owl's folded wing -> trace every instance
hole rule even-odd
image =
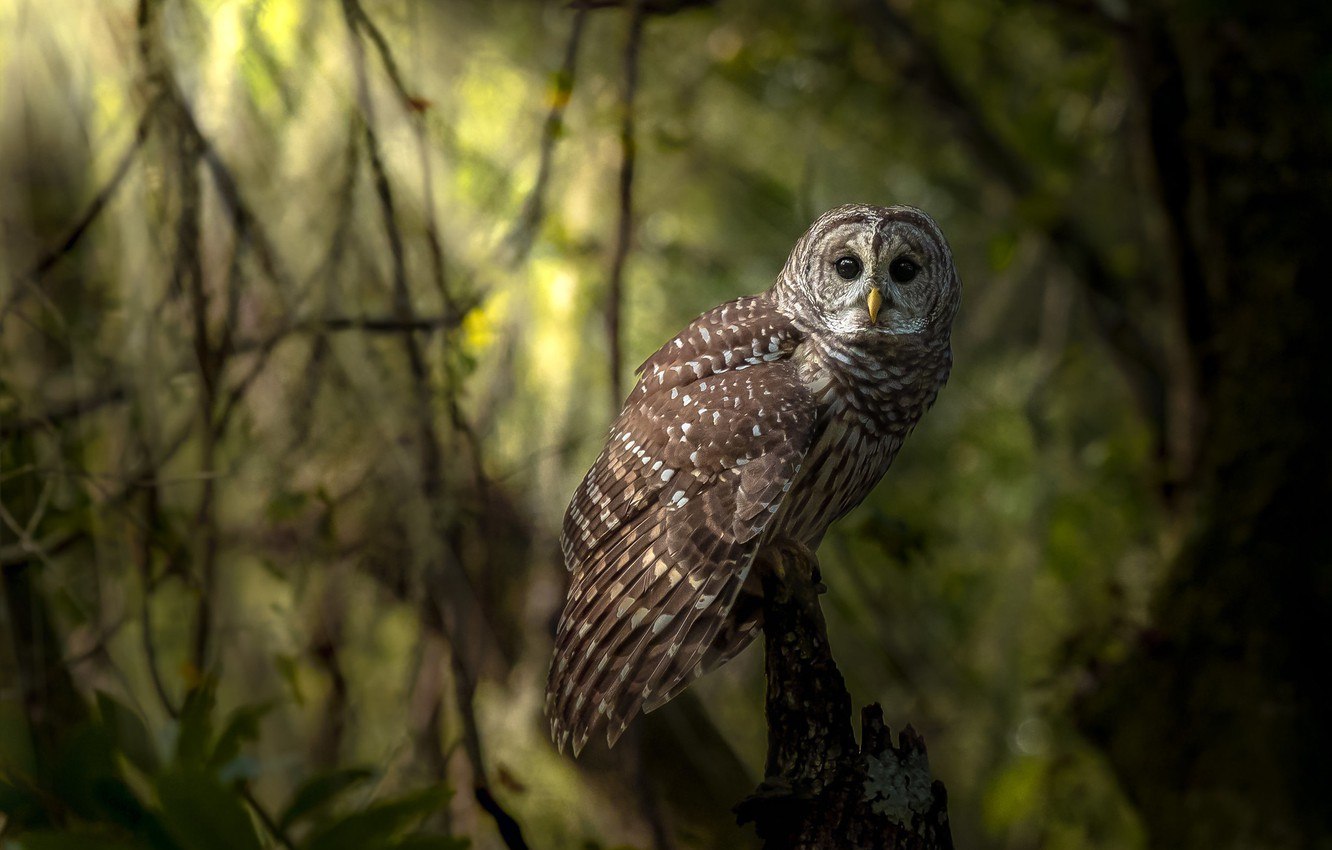
[[[558,629],[546,705],[556,743],[579,751],[603,717],[612,744],[645,703],[650,710],[702,671],[704,656],[728,621],[731,607],[748,574],[763,533],[795,477],[815,432],[815,403],[799,379],[791,355],[800,339],[797,331],[759,297],[729,303],[701,317],[644,363],[639,381],[612,429],[607,445],[577,491],[565,517],[562,544],[573,583]]]

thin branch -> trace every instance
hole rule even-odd
[[[441,782],[447,778],[448,762],[441,745],[444,712],[443,673],[445,666],[443,637],[428,629],[428,625],[422,621],[409,693],[409,726],[417,758],[427,765],[431,776]]]
[[[11,310],[18,306],[27,294],[42,294],[38,285],[44,275],[79,245],[85,235],[111,201],[127,176],[134,161],[145,143],[156,100],[151,100],[143,111],[136,126],[133,138],[118,162],[109,180],[97,193],[61,243],[38,260],[30,271],[18,278],[16,291],[12,294],[0,312],[0,325]]]
[[[231,344],[230,351],[234,356],[257,352],[262,357],[266,357],[281,343],[295,335],[352,332],[372,334],[401,334],[430,333],[455,329],[461,324],[461,317],[449,315],[402,318],[336,316],[285,323],[266,336],[256,339],[241,339]],[[40,428],[53,428],[78,417],[112,406],[128,402],[131,398],[125,385],[113,385],[76,399],[54,405],[51,409],[6,423],[4,431],[7,435],[21,434]],[[251,367],[229,391],[214,420],[215,428],[228,421],[236,404],[262,368],[264,360]]]
[[[39,540],[19,535],[19,542],[0,546],[0,566],[5,568],[28,563],[35,558],[45,562],[67,549],[87,536],[86,530],[53,533]]]
[[[553,165],[555,147],[564,130],[564,116],[571,98],[576,74],[578,58],[588,11],[587,7],[581,7],[575,13],[559,70],[554,74],[549,95],[550,107],[544,122],[539,147],[539,159],[536,179],[524,202],[518,218],[506,237],[505,244],[513,261],[520,263],[526,260],[545,215],[545,199]]]
[[[136,22],[140,56],[148,78],[166,107],[158,116],[165,135],[172,140],[176,163],[176,183],[180,196],[176,250],[171,279],[173,291],[188,296],[192,323],[192,341],[197,371],[202,471],[213,473],[220,434],[214,423],[220,376],[225,367],[223,351],[213,345],[208,328],[209,294],[206,290],[202,262],[202,225],[203,207],[200,162],[208,162],[220,193],[228,203],[238,238],[244,238],[249,228],[248,213],[242,212],[234,182],[203,135],[186,101],[176,85],[161,34],[158,0],[140,0]],[[197,672],[206,669],[213,622],[213,592],[219,547],[216,507],[216,480],[208,473],[202,480],[195,524],[199,528],[197,590],[190,645],[190,661]],[[256,249],[262,265],[267,244]]]
[[[546,213],[546,197],[553,169],[555,148],[564,134],[564,114],[572,96],[587,10],[579,9],[574,16],[560,68],[556,74],[549,110],[543,124],[537,179],[526,197],[518,219],[506,235],[501,247],[508,255],[509,265],[516,266],[527,260]],[[490,382],[480,403],[476,405],[475,421],[484,432],[514,388],[513,381],[509,379],[521,335],[522,324],[512,311],[507,318],[505,332],[501,334],[502,347],[493,354],[497,379]]]
[[[173,276],[174,287],[189,296],[192,325],[192,339],[197,369],[201,456],[200,462],[204,475],[194,525],[200,531],[198,545],[198,594],[195,604],[190,657],[194,669],[201,672],[206,669],[213,621],[213,597],[218,549],[215,478],[211,475],[216,465],[216,448],[220,433],[214,422],[217,399],[219,373],[224,366],[211,341],[208,325],[209,295],[205,289],[201,253],[202,198],[198,168],[201,153],[197,138],[184,130],[182,120],[177,128],[178,182],[181,200],[177,254]]]
[[[426,237],[430,255],[433,280],[447,313],[460,315],[467,311],[460,309],[458,300],[447,285],[442,243],[436,218],[425,117],[431,103],[423,97],[410,91],[402,75],[390,44],[380,29],[357,0],[350,3],[350,12],[354,15],[360,30],[367,36],[374,47],[403,108],[408,112],[414,131],[422,171]]]
[[[268,40],[265,36],[262,19],[266,10],[263,4],[252,5],[245,15],[244,23],[247,39],[245,46],[249,54],[256,58],[260,67],[274,86],[282,103],[285,114],[289,116],[295,112],[297,96],[284,74],[280,61],[274,54]]]
[[[636,155],[634,110],[639,70],[639,58],[646,16],[644,0],[635,0],[630,13],[629,30],[624,52],[624,83],[622,92],[621,155],[618,198],[619,214],[616,238],[605,305],[605,322],[609,345],[609,370],[612,409],[617,409],[623,399],[621,333],[624,267],[630,248],[633,226],[632,194]]]
[[[341,656],[347,601],[347,589],[341,580],[341,571],[330,571],[318,605],[307,651],[317,667],[325,674],[329,683],[329,692],[324,701],[322,714],[311,750],[311,757],[315,764],[325,769],[336,766],[346,731],[349,685]]]
[[[396,211],[394,194],[383,159],[375,125],[360,26],[366,17],[355,0],[343,0],[343,10],[352,39],[353,60],[356,72],[358,97],[362,116],[362,128],[374,185],[389,246],[392,271],[392,300],[394,317],[401,321],[413,321],[414,308],[408,283],[404,242]],[[431,420],[428,370],[419,343],[412,335],[402,335],[401,340],[406,355],[416,397],[418,429],[423,459],[422,474],[428,500],[436,497],[443,491],[440,475],[440,445]]]
[[[151,607],[151,603],[156,584],[156,580],[153,574],[153,552],[156,530],[160,522],[160,506],[158,489],[155,482],[144,487],[144,516],[135,553],[135,561],[138,571],[143,595],[140,612],[142,649],[152,685],[160,703],[169,716],[173,718],[178,716],[179,711],[168,693],[158,664]]]
[[[423,200],[426,239],[431,263],[432,279],[446,313],[460,317],[470,311],[472,307],[463,308],[449,286],[443,249],[443,241],[440,233],[435,206],[435,198],[429,146],[423,111],[415,111],[413,122],[417,145],[418,157],[422,174]]]
[[[351,47],[368,156],[391,255],[394,314],[397,319],[410,322],[416,317],[408,284],[403,242],[391,183],[384,164],[376,131],[361,33],[366,18],[356,0],[343,0],[342,5],[351,39]],[[442,547],[451,530],[444,512],[441,440],[433,422],[429,376],[418,341],[408,333],[401,337],[407,358],[415,396],[422,497],[429,511],[432,534],[441,547],[428,565],[427,577],[441,583],[465,582],[467,578],[459,563],[448,564]],[[448,588],[427,587],[425,612],[438,611],[440,631],[448,637],[454,662],[456,691],[472,763],[477,803],[494,819],[507,846],[514,850],[527,850],[519,826],[490,793],[472,704],[475,679],[465,663],[462,636],[466,629],[443,609],[443,600],[460,598]]]
[[[161,0],[139,0],[136,16],[140,57],[148,76],[149,83],[168,114],[162,116],[190,139],[213,179],[213,183],[239,237],[248,241],[264,273],[276,286],[279,297],[284,298],[295,291],[284,263],[262,223],[242,194],[233,174],[199,126],[190,105],[177,85],[167,61],[165,48],[161,43],[157,10]]]
[[[410,93],[403,79],[389,43],[379,28],[363,9],[358,0],[352,0],[343,7],[353,19],[354,28],[368,37],[379,55],[386,72],[404,107],[417,111],[420,104],[420,96]]]
[[[101,656],[109,659],[108,643],[132,620],[132,615],[126,613],[121,615],[116,621],[104,627],[87,648],[75,654],[66,654],[62,659],[62,663],[71,668],[84,663],[96,657]]]
[[[451,648],[452,667],[456,701],[462,723],[464,748],[474,766],[474,796],[477,802],[494,820],[506,847],[510,850],[528,850],[520,825],[500,804],[490,790],[483,766],[484,761],[474,707],[475,681],[462,656],[461,648],[453,641]]]

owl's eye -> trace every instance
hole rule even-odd
[[[838,259],[835,263],[836,270],[840,277],[846,280],[852,280],[859,276],[862,270],[862,264],[857,258],[850,256],[846,256]]]
[[[889,274],[893,281],[900,283],[906,283],[914,279],[920,270],[919,265],[907,257],[899,257],[891,262],[889,266]]]

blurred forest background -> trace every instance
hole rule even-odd
[[[932,213],[950,237],[965,286],[952,380],[875,495],[822,545],[830,639],[854,697],[923,732],[962,848],[1332,847],[1328,793],[1332,479],[1323,414],[1332,379],[1322,335],[1332,264],[1332,30],[1328,3],[1201,0],[600,0],[580,4],[390,0],[4,0],[0,12],[0,837],[4,848],[530,847],[750,847],[728,810],[761,778],[765,735],[760,650],[707,677],[610,751],[594,745],[578,763],[554,753],[539,704],[565,578],[555,537],[569,493],[592,460],[636,364],[703,309],[767,287],[810,219],[841,202],[911,203]]]

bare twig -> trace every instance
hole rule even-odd
[[[460,621],[463,613],[474,619],[478,612],[445,611],[443,599],[459,600],[461,594],[449,592],[451,585],[466,584],[467,578],[461,567],[443,549],[443,542],[450,538],[450,525],[444,513],[441,439],[433,422],[429,376],[419,343],[411,333],[401,337],[408,362],[415,397],[422,496],[429,511],[432,535],[441,547],[428,561],[425,614],[438,613],[440,631],[448,637],[454,662],[454,680],[470,760],[473,767],[476,802],[494,819],[507,846],[515,850],[527,848],[517,823],[499,804],[490,792],[472,704],[476,679],[466,663],[463,635],[468,631]],[[366,18],[357,0],[343,0],[342,5],[349,32],[368,157],[391,254],[394,316],[408,323],[416,318],[408,284],[402,234],[398,223],[393,191],[382,157],[376,131],[361,34]]]
[[[123,614],[112,623],[104,627],[92,641],[90,646],[74,654],[66,654],[62,659],[62,663],[71,668],[84,663],[98,656],[108,657],[108,644],[133,618],[131,614]]]
[[[215,468],[218,432],[214,425],[219,373],[222,365],[210,339],[208,324],[209,298],[204,286],[201,252],[202,199],[198,169],[200,150],[196,136],[180,129],[178,133],[178,184],[181,195],[176,262],[173,277],[175,287],[188,295],[191,309],[193,344],[199,384],[198,402],[201,431],[201,467],[206,474]],[[210,474],[202,479],[195,524],[199,531],[198,584],[191,644],[191,661],[197,672],[206,669],[212,625],[214,580],[218,550],[218,535],[215,505],[216,479]]]
[[[295,291],[284,263],[261,222],[241,193],[234,175],[201,129],[187,100],[179,89],[167,61],[165,48],[160,42],[158,15],[159,0],[139,0],[136,16],[140,56],[156,99],[161,98],[162,119],[189,138],[212,177],[220,198],[228,212],[237,235],[248,242],[266,276],[275,284],[278,295],[284,300]]]
[[[507,235],[505,243],[513,262],[520,263],[526,259],[545,214],[545,198],[551,174],[557,140],[562,136],[564,128],[564,115],[572,95],[581,43],[588,10],[584,6],[575,12],[560,68],[554,75],[549,95],[550,107],[542,127],[537,177],[525,200],[517,220]]]
[[[244,18],[244,25],[248,38],[245,44],[248,55],[253,55],[275,88],[286,115],[291,115],[296,107],[297,96],[284,74],[280,61],[273,53],[261,22],[266,7],[257,3],[248,9]]]
[[[229,347],[232,355],[256,353],[265,358],[280,344],[295,335],[352,332],[372,334],[406,334],[429,333],[454,329],[459,326],[460,316],[428,316],[405,319],[379,316],[371,317],[332,316],[324,318],[298,321],[283,324],[263,338],[238,340]],[[5,434],[20,434],[40,428],[54,428],[68,420],[111,406],[128,402],[130,397],[124,385],[112,385],[88,395],[55,405],[51,409],[5,423]],[[214,427],[223,431],[245,391],[259,374],[266,360],[259,360],[229,390],[214,419]]]
[[[156,580],[153,574],[153,557],[154,539],[160,520],[160,511],[158,490],[155,481],[144,488],[144,516],[135,553],[135,559],[142,589],[141,615],[141,644],[153,688],[163,709],[173,718],[178,716],[178,710],[168,693],[161,675],[157,659],[151,603],[156,584]]]
[[[322,714],[310,751],[312,760],[323,769],[335,766],[339,757],[346,726],[349,690],[349,685],[341,659],[347,592],[340,571],[331,571],[320,599],[307,651],[317,667],[329,678],[329,693],[324,702]]]
[[[621,156],[618,197],[619,211],[616,240],[611,266],[605,308],[605,322],[609,345],[609,372],[612,409],[617,409],[622,401],[622,373],[621,327],[624,266],[629,252],[633,226],[632,194],[636,155],[634,131],[634,108],[639,69],[639,56],[646,17],[645,0],[635,0],[630,13],[629,29],[624,52],[624,81],[622,93]]]
[[[476,801],[494,820],[506,847],[512,850],[527,850],[527,845],[518,822],[503,808],[491,792],[483,768],[484,762],[474,706],[475,681],[456,643],[452,648],[453,676],[458,707],[463,723],[463,742],[475,769],[474,794]]]
[[[387,74],[404,107],[414,109],[419,102],[419,96],[410,92],[400,73],[398,64],[387,40],[379,28],[364,10],[358,0],[353,1],[344,5],[344,9],[351,18],[350,22],[357,31],[369,38],[379,56]]]
[[[447,760],[441,747],[444,707],[444,693],[445,647],[443,638],[423,624],[417,646],[410,695],[409,723],[417,758],[426,765],[432,777],[442,782],[447,776]]]
[[[199,385],[199,408],[201,464],[205,473],[213,472],[219,435],[214,420],[224,356],[212,343],[208,326],[209,296],[205,288],[201,243],[202,209],[201,162],[211,161],[211,170],[222,197],[239,198],[230,174],[220,163],[176,85],[161,34],[158,0],[140,0],[136,21],[140,57],[157,99],[161,97],[163,109],[156,115],[164,135],[170,139],[176,159],[176,185],[181,196],[172,275],[172,291],[188,297],[192,322],[192,340]],[[190,644],[190,659],[196,672],[206,669],[212,629],[214,581],[219,547],[216,508],[216,478],[208,473],[202,478],[196,523],[199,529],[197,591]],[[238,237],[244,237],[248,224],[236,205],[230,205]],[[151,650],[151,635],[144,639]]]
[[[425,232],[430,255],[433,280],[447,313],[460,315],[467,311],[460,309],[458,300],[447,286],[443,249],[434,207],[433,181],[431,175],[428,138],[426,130],[425,116],[431,104],[427,99],[409,90],[403,77],[391,46],[377,25],[357,0],[350,4],[350,11],[355,17],[358,28],[370,39],[402,106],[410,116],[417,144],[418,156],[422,168],[425,221]]]
[[[417,145],[418,157],[422,174],[425,233],[431,263],[432,279],[446,313],[460,318],[471,309],[470,304],[467,308],[462,307],[449,286],[443,249],[443,243],[436,215],[434,189],[429,146],[423,111],[416,111],[413,122]]]
[[[501,247],[507,254],[506,259],[515,267],[524,262],[529,255],[546,213],[546,197],[552,173],[556,146],[564,134],[564,115],[574,87],[587,10],[579,9],[575,14],[565,48],[561,65],[556,74],[549,109],[543,124],[537,178],[525,199],[518,218],[507,234]],[[490,382],[485,396],[478,405],[474,420],[483,432],[491,422],[514,387],[510,377],[522,326],[515,315],[509,315],[501,348],[492,355],[495,362],[497,379]]]
[[[365,16],[356,0],[343,0],[343,10],[352,39],[353,60],[356,71],[358,98],[362,115],[362,129],[374,185],[390,250],[393,312],[396,319],[411,322],[414,318],[414,310],[408,280],[404,242],[396,211],[394,194],[383,159],[374,121],[374,114],[366,71],[361,29]],[[400,337],[408,362],[417,409],[418,433],[423,459],[422,477],[428,499],[437,498],[442,491],[442,480],[440,476],[440,444],[431,419],[429,377],[424,356],[417,340],[409,333]]]
[[[130,170],[147,137],[151,117],[157,100],[150,100],[139,119],[132,140],[118,162],[109,180],[97,193],[61,243],[38,260],[30,271],[18,278],[15,290],[0,311],[0,325],[11,310],[18,306],[27,294],[40,294],[39,280],[63,258],[76,248],[91,227],[114,197]]]
[[[0,563],[6,566],[29,562],[35,559],[49,565],[52,556],[78,540],[82,536],[74,532],[67,536],[53,535],[40,541],[36,540],[0,501],[0,523],[7,527],[17,540],[17,543],[0,548]]]
[[[87,532],[82,530],[59,533],[53,533],[41,539],[22,538],[16,543],[0,546],[0,569],[28,563],[36,557],[39,561],[49,559],[64,551],[87,536]]]

